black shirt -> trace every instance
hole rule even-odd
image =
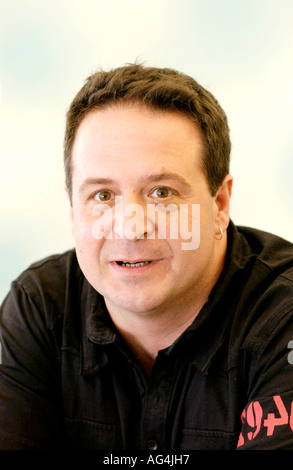
[[[293,449],[293,361],[290,355],[293,338],[293,245],[273,235],[251,229],[235,227],[231,221],[228,231],[228,247],[225,267],[207,302],[191,326],[168,348],[159,352],[149,379],[145,376],[139,364],[118,335],[106,309],[103,299],[89,284],[80,270],[74,250],[58,256],[53,256],[34,264],[15,281],[1,309],[1,329],[2,363],[0,367],[0,449],[66,449],[127,450],[258,449]]]

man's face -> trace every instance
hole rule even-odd
[[[103,295],[109,310],[116,308],[143,314],[181,305],[204,293],[213,280],[213,268],[217,253],[215,234],[219,230],[216,219],[218,210],[215,200],[210,194],[206,180],[201,168],[202,144],[201,135],[194,123],[183,115],[177,113],[153,111],[140,106],[108,107],[89,113],[79,127],[73,147],[72,160],[72,222],[78,260],[83,273],[92,286]],[[179,228],[177,237],[170,238],[169,227],[172,215],[169,211],[166,216],[167,229],[165,238],[158,236],[158,223],[148,216],[147,207],[158,204],[175,208],[189,207],[188,228],[192,227],[192,205],[200,205],[200,243],[197,249],[182,249],[183,239]],[[131,212],[118,220],[117,208],[129,208],[132,203],[141,210],[132,225]],[[95,229],[106,203],[111,220],[104,218],[104,237],[95,235]]]

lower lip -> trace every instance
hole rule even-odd
[[[126,266],[120,265],[115,262],[111,262],[111,265],[117,272],[129,275],[133,275],[140,274],[144,273],[152,269],[159,264],[162,260],[156,260],[158,261],[153,261],[147,264],[141,266],[133,267]]]

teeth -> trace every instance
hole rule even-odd
[[[142,262],[130,263],[122,262],[118,262],[118,264],[126,267],[138,267],[146,265],[150,263],[152,261],[146,261]]]

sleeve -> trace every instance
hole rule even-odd
[[[36,305],[21,285],[15,282],[1,308],[0,313],[0,330],[1,352],[0,377],[0,450],[26,450],[51,449],[60,447],[62,440],[62,408],[60,378],[60,369],[58,365],[57,350],[52,331],[47,328],[44,315]]]
[[[253,372],[247,374],[249,392],[246,405],[243,410],[241,417],[242,427],[237,448],[239,450],[293,450],[293,325],[293,311],[289,311],[271,333],[261,354],[254,358]]]

